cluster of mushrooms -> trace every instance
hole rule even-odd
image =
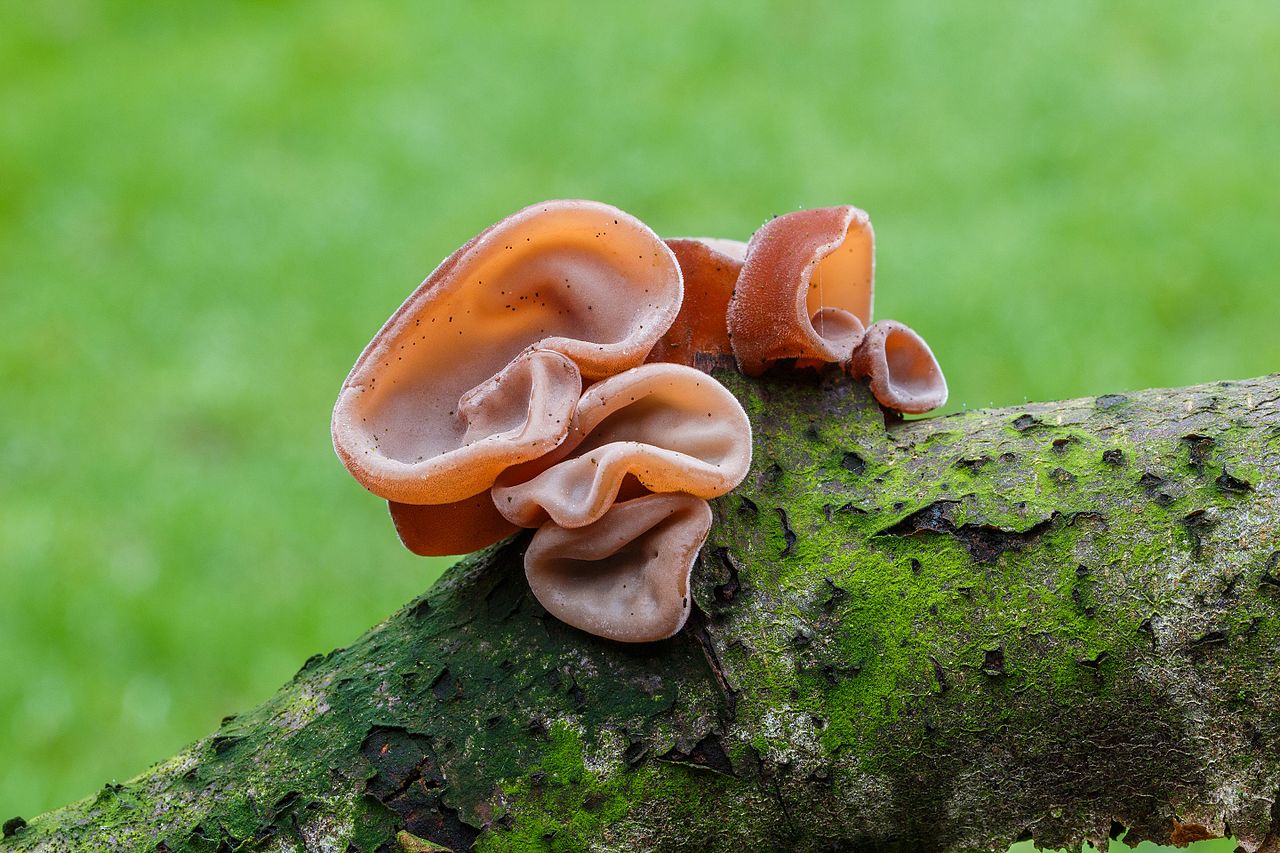
[[[945,403],[946,384],[928,345],[910,329],[891,320],[872,324],[873,235],[866,213],[849,206],[800,211],[770,220],[747,243],[716,239],[663,239],[637,219],[605,203],[555,200],[525,208],[481,232],[441,263],[373,337],[342,385],[331,423],[335,449],[348,470],[367,489],[388,502],[396,530],[407,549],[421,555],[462,554],[490,545],[521,528],[536,528],[524,558],[531,591],[550,614],[582,630],[620,642],[646,642],[672,637],[684,624],[690,611],[689,574],[713,521],[707,500],[728,493],[744,479],[751,461],[751,423],[732,393],[697,366],[731,354],[742,372],[755,376],[780,360],[801,368],[837,362],[866,379],[880,404],[901,412],[920,413]]]

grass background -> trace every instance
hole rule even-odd
[[[132,775],[271,693],[310,653],[344,644],[432,581],[444,565],[402,553],[379,503],[348,478],[329,448],[328,416],[338,385],[365,341],[432,265],[473,233],[516,208],[549,197],[591,197],[615,203],[666,233],[746,237],[767,216],[800,207],[851,201],[871,211],[878,235],[878,316],[907,320],[932,343],[951,379],[953,410],[1249,376],[1280,370],[1280,6],[1249,3],[994,2],[985,4],[617,4],[606,10],[565,4],[17,2],[0,0],[0,817],[38,812]]]

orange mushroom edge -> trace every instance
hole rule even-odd
[[[733,354],[728,331],[728,310],[745,256],[747,244],[740,241],[715,238],[668,238],[666,242],[673,252],[682,271],[684,282],[684,299],[679,312],[671,327],[650,352],[647,361],[674,363],[697,367],[717,365],[723,358]]]
[[[749,242],[743,266],[728,312],[728,328],[739,370],[754,377],[779,360],[796,359],[799,366],[848,362],[871,319],[874,276],[874,236],[868,215],[857,208],[848,205],[796,211],[770,220],[758,229]]]

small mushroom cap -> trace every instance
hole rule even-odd
[[[489,382],[528,349],[540,349],[564,355],[587,379],[598,379],[639,364],[676,317],[682,298],[682,276],[673,254],[657,235],[635,218],[611,206],[587,201],[549,201],[521,210],[477,235],[438,267],[383,326],[358,359],[339,394],[333,417],[334,448],[359,482],[384,498],[411,503],[447,503],[476,493],[475,483],[487,476],[456,476],[471,460],[467,456],[432,466],[432,460],[462,447],[480,434],[458,415],[463,398]],[[541,447],[541,428],[531,426]]]
[[[930,348],[919,334],[898,321],[886,320],[872,324],[854,353],[850,365],[850,372],[857,378],[869,378],[871,391],[881,405],[903,413],[920,414],[942,406],[947,401],[948,391],[944,375]]]
[[[465,554],[484,548],[520,530],[497,512],[489,493],[486,491],[468,498],[447,504],[421,505],[388,502],[391,517],[400,540],[409,551],[420,556],[441,556]]]
[[[679,263],[684,278],[684,299],[678,315],[670,328],[649,353],[648,361],[675,363],[697,367],[698,356],[732,355],[727,322],[728,307],[742,266],[747,244],[739,241],[710,238],[674,238],[666,241]]]
[[[874,236],[867,213],[848,205],[798,211],[770,220],[753,234],[728,314],[728,324],[734,350],[741,372],[756,376],[777,360],[791,358],[807,363],[847,362],[871,318],[874,270]]]
[[[548,612],[565,623],[595,635],[622,642],[651,642],[671,637],[683,627],[690,610],[689,579],[693,564],[712,524],[712,513],[706,501],[684,494],[654,494],[614,505],[601,519],[585,527],[566,529],[549,522],[536,532],[525,554],[525,569],[532,593]]]
[[[344,389],[333,423],[335,449],[352,475],[373,493],[395,502],[417,504],[444,504],[470,497],[488,488],[505,468],[540,456],[557,447],[566,436],[581,389],[581,378],[574,362],[552,351],[533,350],[523,353],[494,376],[456,399],[446,413],[428,409],[417,417],[406,407],[391,413],[363,409],[360,389]],[[352,399],[358,404],[344,407],[344,399]],[[371,421],[378,423],[378,429],[367,429]]]
[[[511,523],[536,528],[549,518],[562,527],[583,527],[601,518],[631,478],[650,492],[683,492],[705,499],[725,494],[741,482],[751,463],[751,426],[738,400],[714,378],[690,367],[653,362],[591,385],[580,399],[569,435],[553,453],[528,465],[512,469],[501,475],[491,491],[497,508]]]

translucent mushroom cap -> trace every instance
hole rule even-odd
[[[896,321],[886,320],[873,324],[854,353],[850,366],[851,373],[858,378],[868,378],[871,391],[881,405],[903,413],[920,414],[944,405],[949,394],[945,378],[933,353],[921,336],[905,325]]]
[[[666,241],[678,261],[684,280],[684,299],[679,313],[669,330],[655,345],[648,358],[649,362],[665,362],[696,366],[702,356],[732,355],[728,326],[728,310],[742,266],[748,244],[738,241],[713,238],[671,238]]]
[[[711,526],[712,514],[706,501],[684,494],[656,494],[613,505],[605,515],[591,525],[567,530],[548,521],[534,536],[525,554],[525,572],[534,596],[555,618],[595,635],[622,642],[649,642],[669,638],[682,628],[690,611],[689,580],[692,566]]]
[[[797,359],[810,363],[847,362],[871,318],[874,274],[874,235],[866,212],[847,206],[800,210],[768,221],[752,236],[727,318],[734,351],[741,372],[755,376],[779,359]]]
[[[595,380],[639,364],[675,318],[682,300],[682,276],[670,248],[640,221],[611,206],[588,201],[550,201],[520,211],[480,233],[441,264],[386,323],[362,353],[340,391],[331,424],[335,449],[355,478],[376,495],[403,503],[436,504],[462,500],[484,489],[502,468],[542,455],[561,440],[580,388],[574,374]]]

